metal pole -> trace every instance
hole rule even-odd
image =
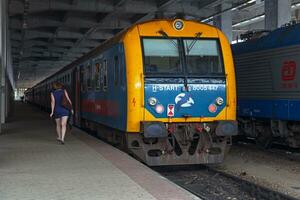
[[[3,87],[2,89],[2,84],[3,64],[3,1],[0,1],[0,134],[2,131],[2,100],[2,93]]]
[[[7,0],[1,0],[0,3],[0,17],[1,15],[0,22],[0,50],[0,61],[1,59],[0,66],[0,115],[0,134],[2,130],[1,124],[5,122],[5,117],[6,113],[5,109],[5,80],[6,70],[7,46],[7,16]]]

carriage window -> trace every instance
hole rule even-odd
[[[68,74],[67,79],[68,82],[70,82],[70,74]]]
[[[95,88],[96,90],[100,90],[101,83],[100,80],[100,70],[101,66],[99,61],[96,61],[95,68]]]
[[[114,85],[118,85],[119,77],[119,61],[118,56],[115,56],[114,61]]]
[[[107,66],[107,60],[104,60],[103,69],[103,91],[106,91],[108,86],[108,77],[107,76],[108,72],[106,71],[108,71]]]
[[[90,64],[87,66],[87,87],[89,91],[92,87],[92,68]]]
[[[155,39],[145,38],[143,39],[144,61],[144,68],[145,74],[177,74],[182,72],[182,68],[180,64],[180,60],[178,46],[178,40],[176,39]]]
[[[83,66],[80,66],[80,79],[81,91],[84,92],[86,87],[86,83],[85,78],[86,80],[85,75],[85,71]]]
[[[187,39],[189,40],[184,40],[184,46],[186,58],[187,66],[187,71],[189,74],[196,75],[224,75],[222,61],[220,53],[219,44],[216,40],[211,40]]]

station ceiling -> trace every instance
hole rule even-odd
[[[264,0],[9,0],[9,20],[10,38],[14,71],[16,84],[17,88],[28,88],[40,81],[91,50],[123,29],[134,23],[156,17],[163,17],[173,18],[179,14],[191,19],[210,21],[212,16],[217,16],[228,9],[232,10],[234,30],[236,32],[246,31],[250,28],[260,28],[263,23],[261,18],[246,22],[248,20],[264,14]],[[222,2],[228,5],[220,7]],[[299,0],[293,0],[294,5]]]

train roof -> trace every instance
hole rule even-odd
[[[232,45],[232,50],[234,55],[244,54],[254,52],[271,49],[278,48],[287,47],[285,46],[299,45],[300,43],[300,24],[279,28],[271,32],[267,35],[260,38],[250,40]]]
[[[133,24],[120,32],[116,35],[110,39],[107,40],[90,51],[84,55],[65,66],[56,72],[53,73],[53,74],[42,80],[38,83],[31,87],[32,88],[39,86],[41,84],[42,84],[53,77],[54,77],[62,72],[72,68],[75,65],[79,64],[84,61],[90,57],[94,55],[98,52],[104,49],[105,49],[113,43],[120,40],[128,31],[136,26],[142,25],[147,23],[159,21],[173,21],[176,19],[152,19],[141,22],[138,22],[134,24]],[[216,28],[217,27],[204,23],[194,20],[190,20],[182,19],[185,21],[190,21],[194,22],[210,27]]]

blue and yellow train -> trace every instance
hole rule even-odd
[[[231,142],[231,136],[237,134],[236,113],[236,95],[235,74],[230,45],[223,33],[214,27],[194,21],[177,19],[173,20],[153,20],[137,24],[132,26],[87,54],[41,82],[26,92],[26,99],[46,109],[50,108],[49,95],[52,83],[56,81],[62,82],[66,87],[72,98],[74,109],[74,123],[78,126],[96,131],[98,136],[106,139],[113,143],[123,144],[125,148],[139,159],[149,165],[205,164],[222,162],[226,151]]]

